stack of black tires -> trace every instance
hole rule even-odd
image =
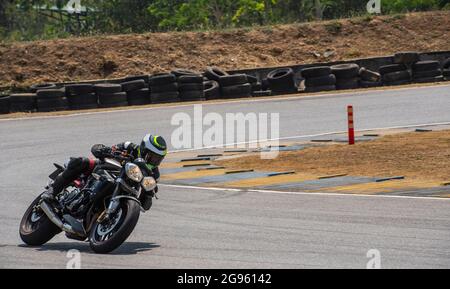
[[[151,103],[167,103],[176,102],[180,100],[179,95],[177,79],[175,75],[171,73],[159,73],[161,74],[156,74],[150,77],[149,81],[150,89],[150,93]]]
[[[316,67],[311,67],[303,69],[301,72],[302,77],[305,79],[305,92],[309,92],[332,91],[336,89],[336,77],[331,72],[331,68],[328,66],[320,66]]]
[[[214,67],[208,67],[203,75],[210,81],[216,81],[219,85],[221,98],[227,99],[236,98],[246,98],[252,96],[252,85],[248,81],[247,74],[235,74],[231,75],[224,71],[218,68]],[[211,84],[215,87],[214,83]]]
[[[122,86],[119,84],[106,83],[100,84],[93,85],[99,101],[99,108],[111,108],[115,107],[128,106],[127,93],[122,91]]]
[[[268,87],[264,89],[262,84],[256,76],[247,74],[247,78],[249,83],[251,84],[252,90],[252,95],[253,97],[270,96],[272,95],[272,91]]]
[[[439,61],[420,61],[412,64],[412,72],[413,82],[418,83],[423,83],[436,82],[443,81],[444,79],[440,65]]]
[[[65,89],[54,88],[52,89],[46,89],[38,90],[36,94],[36,106],[38,112],[43,112],[60,111],[68,109],[68,103],[67,99],[65,95]]]
[[[382,78],[383,85],[387,86],[402,85],[411,83],[411,74],[409,70],[408,69],[407,65],[403,64],[392,64],[388,65],[382,66],[379,68],[379,72]]]
[[[10,112],[14,113],[15,112],[34,112],[36,109],[36,94],[34,93],[18,93],[16,94],[11,94],[9,97],[9,105]]]
[[[121,83],[122,89],[126,94],[128,103],[131,106],[145,105],[150,103],[150,92],[144,79],[137,78],[139,79],[128,79],[128,81]]]
[[[269,73],[267,77],[267,81],[269,88],[272,92],[274,94],[280,95],[285,94],[290,94],[298,92],[298,88],[295,81],[295,75],[293,69],[289,68],[280,68],[282,69],[277,69]]]
[[[6,95],[0,95],[0,114],[6,114],[10,113],[10,96]]]
[[[208,99],[217,99],[222,98],[222,93],[220,83],[219,84],[220,77],[229,75],[228,73],[216,67],[208,67],[203,74],[205,81],[204,79],[205,93],[205,98]]]
[[[362,67],[359,72],[359,76],[360,80],[359,81],[359,86],[362,88],[366,88],[377,87],[382,85],[381,79],[381,75],[378,73],[374,71],[372,71],[366,68]]]
[[[349,63],[345,64],[340,64],[331,66],[331,70],[332,74],[336,77],[336,89],[340,90],[353,89],[359,88],[359,76],[360,68],[357,64],[353,63]]]
[[[218,99],[221,97],[220,86],[218,82],[213,80],[207,80],[203,82],[204,86],[204,95],[206,100],[213,100]]]
[[[178,78],[178,82],[179,96],[182,101],[200,101],[205,100],[204,81],[203,76],[199,74],[193,74],[191,75],[183,75]]]
[[[94,85],[92,84],[74,84],[70,85],[65,85],[65,94],[67,98],[70,110],[78,110],[93,109],[98,108],[98,98],[95,92]]]
[[[206,99],[205,94],[205,89],[204,78],[202,74],[198,72],[190,70],[182,69],[177,69],[171,72],[175,75],[178,83],[179,95],[181,101],[200,101]]]
[[[247,75],[243,74],[234,74],[232,75],[224,75],[219,78],[219,84],[221,88],[222,93],[222,97],[226,99],[233,98],[246,98],[252,96],[252,85],[248,82]]]

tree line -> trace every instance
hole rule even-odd
[[[80,14],[61,13],[58,9],[65,7],[70,0],[0,0],[0,39],[18,41],[64,37],[76,34],[88,35],[95,34],[124,33],[137,33],[148,32],[220,29],[232,27],[243,27],[257,25],[267,25],[283,23],[302,22],[320,19],[335,19],[363,15],[367,13],[366,8],[368,0],[81,0],[81,5],[88,9]],[[450,9],[450,0],[382,0],[382,14],[443,9]]]

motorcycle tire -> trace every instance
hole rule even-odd
[[[139,219],[140,213],[140,205],[136,201],[130,200],[125,200],[121,202],[117,212],[121,212],[119,219],[112,229],[112,231],[106,235],[102,236],[99,233],[99,229],[101,232],[102,228],[100,223],[96,222],[94,224],[91,231],[89,240],[91,249],[96,253],[103,254],[111,252],[119,247],[123,244],[133,231]],[[105,240],[99,240],[105,236]]]
[[[20,236],[23,242],[28,245],[33,246],[40,246],[46,243],[52,239],[56,235],[62,231],[53,223],[50,220],[43,211],[37,220],[33,222],[31,218],[33,217],[33,209],[40,200],[40,196],[35,199],[26,211],[21,221],[19,231]]]

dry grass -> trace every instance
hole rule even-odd
[[[281,152],[278,158],[274,160],[261,160],[259,155],[245,157],[229,160],[219,161],[218,164],[231,168],[247,169],[256,167],[260,170],[280,171],[293,170],[300,172],[323,175],[344,173],[355,176],[366,176],[381,177],[402,175],[413,179],[443,182],[450,181],[450,130],[422,133],[410,133],[391,135],[369,142],[360,143],[354,146],[342,145],[334,145],[323,147],[310,148],[303,151],[291,152]]]

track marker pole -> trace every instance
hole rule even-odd
[[[355,143],[355,136],[354,123],[354,119],[353,106],[349,105],[347,109],[348,115],[348,131],[349,145],[354,145]]]

